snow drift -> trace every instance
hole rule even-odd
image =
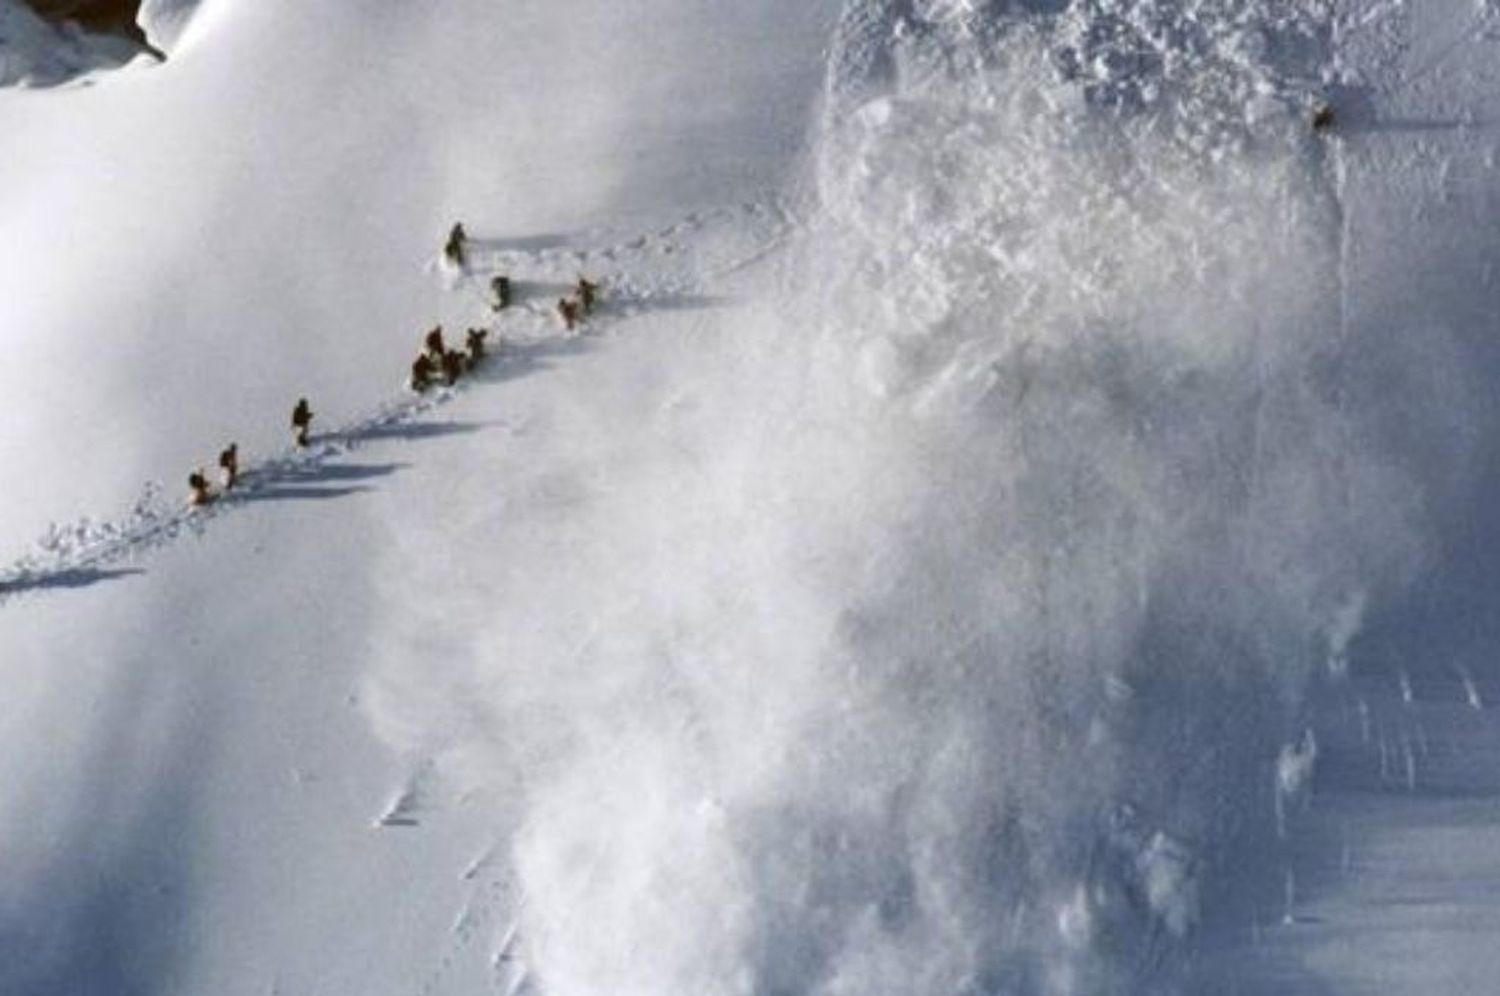
[[[851,3],[832,47],[825,114],[809,152],[803,226],[789,249],[728,284],[748,305],[654,363],[638,403],[662,402],[644,431],[615,429],[618,399],[569,398],[560,412],[587,440],[571,459],[521,473],[505,506],[460,528],[484,539],[423,568],[421,535],[387,572],[393,623],[371,643],[380,665],[369,702],[377,727],[458,793],[492,800],[520,887],[521,948],[543,993],[1110,992],[1165,985],[1187,969],[1177,954],[1236,884],[1253,906],[1274,854],[1278,751],[1302,737],[1305,695],[1330,657],[1342,656],[1363,605],[1397,590],[1424,562],[1429,503],[1461,491],[1464,438],[1434,434],[1398,447],[1383,398],[1398,393],[1412,422],[1468,404],[1458,362],[1438,349],[1413,376],[1399,316],[1376,328],[1350,323],[1342,297],[1344,241],[1337,148],[1309,133],[1304,109],[1335,72],[1328,5],[1092,1],[1072,4]],[[448,593],[440,613],[400,611],[439,584]]]

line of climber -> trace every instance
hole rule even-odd
[[[430,387],[439,376],[448,387],[454,385],[461,375],[477,368],[485,358],[488,329],[470,327],[467,331],[463,350],[446,348],[440,324],[424,336],[423,350],[412,364],[407,387],[420,394]],[[231,442],[218,456],[220,490],[216,492],[202,468],[195,469],[188,477],[189,506],[203,506],[232,491],[239,484],[240,474],[237,442]],[[580,275],[572,295],[559,299],[556,310],[564,326],[570,332],[595,309],[600,290],[600,285]],[[292,410],[290,421],[294,445],[301,450],[309,445],[311,425],[314,415],[305,397],[298,399]],[[455,223],[443,248],[445,258],[463,268],[467,259],[467,236],[461,223]],[[492,310],[499,313],[512,304],[512,288],[509,276],[497,275],[490,282]]]
[[[219,455],[218,460],[222,488],[226,492],[234,488],[238,481],[239,472],[237,443],[231,442]],[[189,475],[189,504],[195,506],[203,505],[212,501],[215,496],[201,467]]]
[[[240,474],[237,442],[231,442],[219,454],[217,462],[220,470],[220,491],[215,491],[202,468],[195,469],[188,477],[188,502],[190,506],[203,506],[232,491],[239,484]],[[294,444],[300,449],[309,446],[311,423],[314,415],[306,398],[299,398],[292,410],[290,421]]]
[[[556,313],[567,331],[574,331],[580,322],[593,313],[600,290],[600,285],[580,276],[572,294],[559,299],[556,304]],[[443,248],[443,256],[451,264],[463,271],[467,268],[469,258],[467,234],[462,223],[457,221],[452,227]],[[498,314],[510,306],[513,299],[512,283],[508,275],[500,274],[491,278],[489,285],[491,296],[489,303],[492,310]]]
[[[440,325],[430,330],[424,338],[422,350],[412,363],[407,385],[409,389],[419,394],[425,392],[440,375],[446,385],[453,386],[462,374],[476,369],[484,358],[488,330],[472,327],[467,330],[464,350],[448,349],[444,343],[442,329]]]

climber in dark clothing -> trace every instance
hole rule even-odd
[[[440,361],[445,383],[450,386],[456,383],[464,368],[464,354],[456,350],[444,353]]]
[[[485,352],[484,342],[488,334],[487,330],[476,328],[471,328],[467,331],[466,340],[466,345],[468,352],[468,361],[471,368],[477,366],[484,356]]]
[[[291,425],[293,429],[295,444],[300,447],[308,446],[310,425],[313,414],[306,399],[301,397],[294,408],[291,417]]]
[[[510,277],[503,275],[497,275],[489,282],[493,297],[491,305],[493,311],[501,311],[510,305],[512,298],[512,290]]]
[[[190,492],[188,501],[190,505],[195,506],[205,505],[213,500],[213,496],[206,478],[201,469],[190,474],[188,480]]]
[[[584,277],[580,276],[576,287],[577,296],[583,315],[591,314],[596,302],[599,285],[590,281]]]
[[[443,345],[443,326],[435,325],[422,342],[427,348],[427,355],[435,362],[442,359],[448,348]]]
[[[410,389],[418,393],[422,393],[430,386],[432,376],[434,372],[434,364],[427,353],[423,352],[413,361],[408,385]]]
[[[237,444],[233,442],[219,454],[218,464],[221,469],[221,478],[224,489],[228,491],[234,487],[238,480],[238,471]]]
[[[460,267],[464,266],[466,262],[466,246],[467,236],[461,223],[454,223],[444,247],[444,255],[447,260]]]
[[[1320,102],[1314,107],[1310,122],[1314,133],[1325,133],[1331,130],[1335,123],[1335,113],[1333,107],[1329,104]]]
[[[579,303],[569,298],[559,299],[557,306],[557,310],[567,330],[573,330],[579,319]]]

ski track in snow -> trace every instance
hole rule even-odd
[[[450,289],[472,296],[479,307],[489,309],[483,293],[491,275],[502,272],[512,277],[518,301],[485,324],[498,339],[479,370],[455,385],[438,387],[423,395],[388,400],[333,429],[312,433],[309,446],[245,464],[236,487],[203,507],[172,501],[162,483],[149,481],[127,513],[112,519],[83,518],[68,524],[53,523],[32,549],[0,572],[0,606],[21,595],[81,587],[143,572],[132,564],[146,554],[189,535],[201,536],[213,520],[258,501],[281,496],[339,498],[368,488],[359,482],[375,470],[337,463],[368,445],[399,437],[474,388],[498,384],[570,342],[611,333],[621,323],[659,309],[720,304],[711,294],[714,283],[761,259],[785,243],[799,222],[796,207],[784,198],[769,196],[737,205],[691,213],[668,226],[599,245],[582,245],[591,235],[536,249],[516,248],[529,240],[474,237],[469,242],[470,259],[463,272],[436,262],[431,268]],[[560,329],[553,302],[571,291],[578,276],[585,273],[604,284],[598,309],[572,333]],[[404,434],[419,439],[420,429]]]

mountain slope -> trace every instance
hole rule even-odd
[[[1488,827],[1486,671],[1492,278],[1487,10],[1269,2],[768,4],[718,13],[663,0],[630,8],[444,0],[417,9],[277,1],[205,9],[194,44],[160,71],[0,105],[1,124],[29,138],[0,168],[15,237],[0,245],[0,283],[16,348],[4,539],[16,547],[70,508],[129,508],[142,481],[188,469],[236,437],[254,471],[242,496],[202,514],[181,510],[173,487],[132,517],[54,531],[51,548],[3,574],[4,751],[0,846],[17,883],[0,908],[1,987],[10,992],[1036,993],[1362,991],[1419,974],[1380,957],[1387,929],[1446,937],[1422,977],[1479,978],[1489,963],[1446,910],[1487,917],[1483,896],[1434,876],[1483,875],[1483,849],[1447,845],[1459,821]],[[423,329],[496,322],[499,352],[459,390],[411,401],[399,384]],[[605,282],[603,306],[581,335],[565,334],[550,307],[582,272]],[[319,414],[311,453],[284,454],[286,408],[305,393]],[[459,217],[474,238],[467,274],[436,263],[440,235]],[[491,273],[516,279],[518,307],[495,319],[483,298]],[[1474,793],[1463,805],[1422,804],[1426,779]],[[1333,135],[1313,134],[1307,112],[1326,97],[1338,112]],[[1411,866],[1432,893],[1395,907]]]
[[[754,200],[785,173],[819,80],[817,12],[798,4],[713,19],[666,3],[603,17],[593,9],[538,3],[498,21],[488,3],[445,3],[407,12],[299,2],[211,8],[194,45],[159,71],[1,106],[9,131],[29,138],[3,168],[11,235],[3,245],[8,323],[26,369],[12,368],[4,536],[17,552],[52,518],[129,507],[144,480],[181,477],[233,436],[251,462],[283,450],[285,410],[299,392],[311,396],[321,429],[398,400],[410,353],[432,321],[462,322],[478,305],[448,292],[425,268],[455,216],[498,241],[614,243],[673,224],[697,207]],[[370,646],[373,572],[389,543],[382,519],[426,519],[448,486],[439,452],[461,442],[485,455],[503,431],[446,434],[442,423],[469,421],[457,403],[422,425],[364,443],[357,455],[288,483],[332,494],[246,503],[103,582],[16,597],[3,608],[7,809],[0,836],[13,876],[0,925],[6,992],[415,991],[428,984],[469,992],[491,981],[500,921],[454,932],[456,914],[494,901],[491,882],[460,879],[488,841],[456,816],[418,831],[376,825],[407,775],[369,735],[359,701]],[[546,409],[546,372],[566,357],[520,349],[486,389]],[[587,234],[606,220],[624,235]]]

